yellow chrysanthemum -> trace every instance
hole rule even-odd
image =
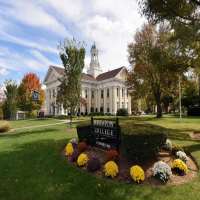
[[[179,159],[175,159],[172,164],[172,169],[175,169],[176,168],[182,171],[186,174],[188,170],[188,168],[186,164],[181,160]]]
[[[118,168],[117,164],[113,161],[108,161],[104,166],[104,170],[105,176],[109,176],[113,178],[114,177],[118,174],[119,171]]]
[[[79,165],[80,167],[86,165],[89,159],[87,155],[88,154],[83,153],[81,154],[80,154],[77,160],[78,167]]]
[[[143,170],[140,166],[136,165],[134,167],[133,165],[130,169],[130,174],[132,178],[135,182],[140,183],[142,181],[144,181],[145,177],[144,171]]]
[[[68,143],[65,148],[65,155],[67,156],[71,156],[72,155],[74,151],[72,143]]]

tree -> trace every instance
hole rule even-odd
[[[17,96],[17,85],[14,81],[10,80],[5,82],[5,91],[4,91],[6,98],[3,105],[3,110],[4,118],[7,119],[15,119],[16,116],[17,106],[16,100]]]
[[[72,115],[74,115],[77,108],[80,102],[81,84],[81,80],[82,72],[84,67],[85,49],[82,42],[77,42],[75,39],[71,40],[66,39],[64,42],[59,45],[60,54],[60,58],[63,64],[64,68],[64,76],[60,79],[60,84],[58,90],[57,98],[57,102],[61,105],[62,104],[64,109],[68,109],[70,112],[70,120],[72,123]]]
[[[200,38],[200,1],[198,0],[139,0],[140,7],[143,15],[147,17],[147,19],[154,23],[159,23],[167,20],[171,24],[171,28],[174,32],[172,39],[178,41],[182,49],[187,49],[188,53],[186,58],[187,62],[188,68],[195,68],[196,72],[198,76],[199,84],[199,97],[200,95]]]
[[[128,47],[129,57],[129,61],[133,68],[132,72],[130,73],[129,82],[135,89],[137,93],[139,87],[143,94],[152,94],[156,103],[157,107],[157,117],[162,117],[162,99],[166,94],[170,93],[170,89],[173,85],[177,85],[178,76],[179,70],[182,74],[182,67],[179,62],[184,55],[176,52],[176,45],[170,42],[169,43],[170,34],[168,26],[162,25],[157,28],[151,24],[148,24],[143,26],[142,30],[137,32],[134,39],[134,42],[130,43]]]
[[[25,111],[29,111],[30,114],[33,110],[37,110],[40,109],[44,102],[44,91],[42,90],[40,81],[36,74],[32,73],[28,73],[26,74],[25,74],[19,86],[18,91],[18,105],[21,110]],[[39,92],[39,100],[37,101],[33,101],[32,96],[32,92],[35,91]]]
[[[167,20],[173,22],[178,22],[189,26],[193,26],[195,23],[199,24],[200,14],[199,16],[200,1],[198,0],[139,0],[139,3],[142,10],[142,13],[150,20],[156,22],[156,23],[160,21]]]

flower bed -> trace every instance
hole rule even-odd
[[[169,152],[163,153],[159,153],[157,157],[152,159],[147,162],[142,164],[139,167],[134,161],[130,162],[123,154],[118,154],[118,160],[113,160],[116,158],[111,156],[111,160],[108,161],[108,152],[112,152],[112,155],[116,155],[115,150],[107,151],[94,147],[89,146],[82,152],[78,151],[78,145],[75,146],[71,155],[65,155],[72,164],[77,167],[80,167],[81,169],[100,177],[113,179],[117,181],[122,181],[126,183],[135,184],[142,184],[161,185],[164,183],[170,185],[176,185],[184,183],[189,181],[196,177],[198,170],[196,165],[192,159],[187,155],[187,165],[179,159],[176,159],[176,156]],[[188,169],[186,173],[178,173],[177,166],[187,166]],[[66,147],[63,151],[66,152]]]

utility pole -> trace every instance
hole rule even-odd
[[[182,117],[182,107],[181,103],[182,97],[181,84],[181,77],[179,74],[179,108],[180,120]]]

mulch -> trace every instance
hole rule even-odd
[[[163,151],[158,154],[156,158],[150,160],[144,164],[140,165],[143,169],[145,172],[145,180],[141,185],[163,186],[164,185],[178,185],[186,183],[192,181],[196,176],[197,178],[198,171],[198,167],[192,157],[188,156],[188,160],[186,163],[188,167],[189,171],[186,175],[182,176],[177,175],[173,174],[170,179],[167,183],[163,183],[157,179],[152,176],[153,172],[152,171],[154,163],[160,160],[164,161],[165,162],[170,166],[171,166],[173,161],[175,158],[171,153],[164,151]],[[117,181],[131,184],[135,184],[131,178],[129,174],[130,168],[133,164],[134,166],[136,164],[128,160],[121,155],[120,156],[119,160],[115,163],[117,163],[119,168],[119,173],[117,177],[113,178],[113,180]],[[93,147],[89,147],[87,151],[83,152],[87,154],[89,158],[94,156],[98,158],[99,158],[100,161],[102,166],[101,169],[92,174],[99,177],[107,179],[111,179],[106,177],[105,178],[103,171],[103,167],[106,162],[105,151],[101,149]],[[79,169],[81,169],[85,171],[87,171],[86,167],[83,167]],[[76,163],[71,163],[72,162],[69,163],[75,166],[78,167]],[[63,154],[64,156],[64,151]]]

